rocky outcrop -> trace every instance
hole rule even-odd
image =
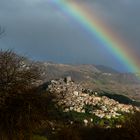
[[[54,101],[57,103],[57,106],[62,107],[62,108],[64,112],[75,111],[81,113],[88,113],[93,114],[101,118],[107,118],[109,119],[113,117],[113,118],[117,118],[118,117],[123,113],[130,113],[134,111],[134,109],[139,110],[138,108],[131,105],[121,104],[118,102],[105,96],[100,97],[97,92],[93,92],[92,90],[88,89],[83,89],[81,85],[79,84],[74,83],[71,79],[71,77],[66,77],[65,79],[53,80],[52,80],[48,86],[47,90],[56,97]]]

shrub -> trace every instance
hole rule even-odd
[[[35,135],[33,136],[33,140],[47,140],[47,138],[43,136]]]

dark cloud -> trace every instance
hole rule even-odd
[[[6,31],[6,36],[0,40],[0,48],[14,48],[18,52],[25,54],[35,59],[44,60],[49,60],[58,62],[69,63],[90,63],[105,64],[114,67],[118,69],[122,68],[122,64],[109,52],[103,48],[96,38],[92,38],[83,28],[81,28],[77,22],[72,20],[61,12],[60,9],[49,2],[42,0],[0,0],[0,24],[5,27]],[[105,22],[125,40],[130,44],[130,47],[137,52],[137,55],[140,55],[138,52],[140,52],[140,47],[139,49],[140,41],[139,37],[140,35],[140,15],[139,17],[140,9],[140,1],[138,0],[77,0],[77,2],[84,4],[92,10],[97,13],[100,18]]]

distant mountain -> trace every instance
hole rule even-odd
[[[45,62],[43,63],[37,63],[39,67],[42,67],[44,74],[44,76],[47,81],[52,79],[56,79],[63,78],[67,76],[71,76],[73,80],[78,81],[84,81],[91,80],[92,76],[96,73],[100,73],[100,72],[97,68],[92,65],[75,65],[61,64]]]
[[[95,65],[95,67],[99,70],[104,73],[110,73],[115,74],[120,73],[118,71],[110,67],[102,65]]]
[[[72,80],[79,83],[83,83],[84,87],[91,88],[95,90],[96,91],[101,90],[109,92],[111,91],[111,92],[119,94],[128,95],[133,98],[135,99],[139,99],[140,101],[140,79],[137,75],[130,73],[120,73],[117,71],[111,68],[105,66],[87,65],[83,64],[79,65],[63,64],[61,64],[46,62],[39,62],[35,64],[42,69],[42,73],[43,81],[46,82],[51,81],[49,80],[63,78],[67,76],[71,76]]]
[[[61,64],[46,62],[40,62],[36,64],[43,69],[43,73],[45,80],[49,81],[49,80],[53,79],[57,79],[66,77],[67,76],[71,76],[74,81],[82,82],[84,81],[93,82],[93,80],[96,84],[97,82],[101,84],[119,83],[126,84],[135,84],[140,83],[140,81],[138,77],[134,74],[130,73],[120,73],[112,68],[106,66],[100,65],[91,65],[85,64],[77,65],[65,64]]]

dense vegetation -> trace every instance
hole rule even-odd
[[[106,96],[119,102],[120,103],[126,104],[130,104],[135,106],[139,106],[140,108],[140,102],[138,101],[133,100],[128,97],[124,95],[112,93],[102,91],[102,92],[99,93],[100,96]]]
[[[112,128],[107,129],[100,127],[83,127],[75,126],[65,127],[58,133],[54,139],[59,140],[139,140],[140,132],[139,127],[140,129],[139,116],[140,118],[140,113],[136,113],[135,115],[131,116],[130,117],[126,122],[127,123],[122,124],[122,128]]]
[[[39,95],[38,93],[37,86],[37,82],[40,78],[40,70],[32,63],[26,64],[27,59],[24,57],[18,55],[12,51],[9,50],[5,51],[1,50],[0,53],[0,139],[5,140],[16,140],[31,139],[34,130],[39,127],[41,126],[43,120],[46,120],[46,109],[47,107],[45,98]]]

